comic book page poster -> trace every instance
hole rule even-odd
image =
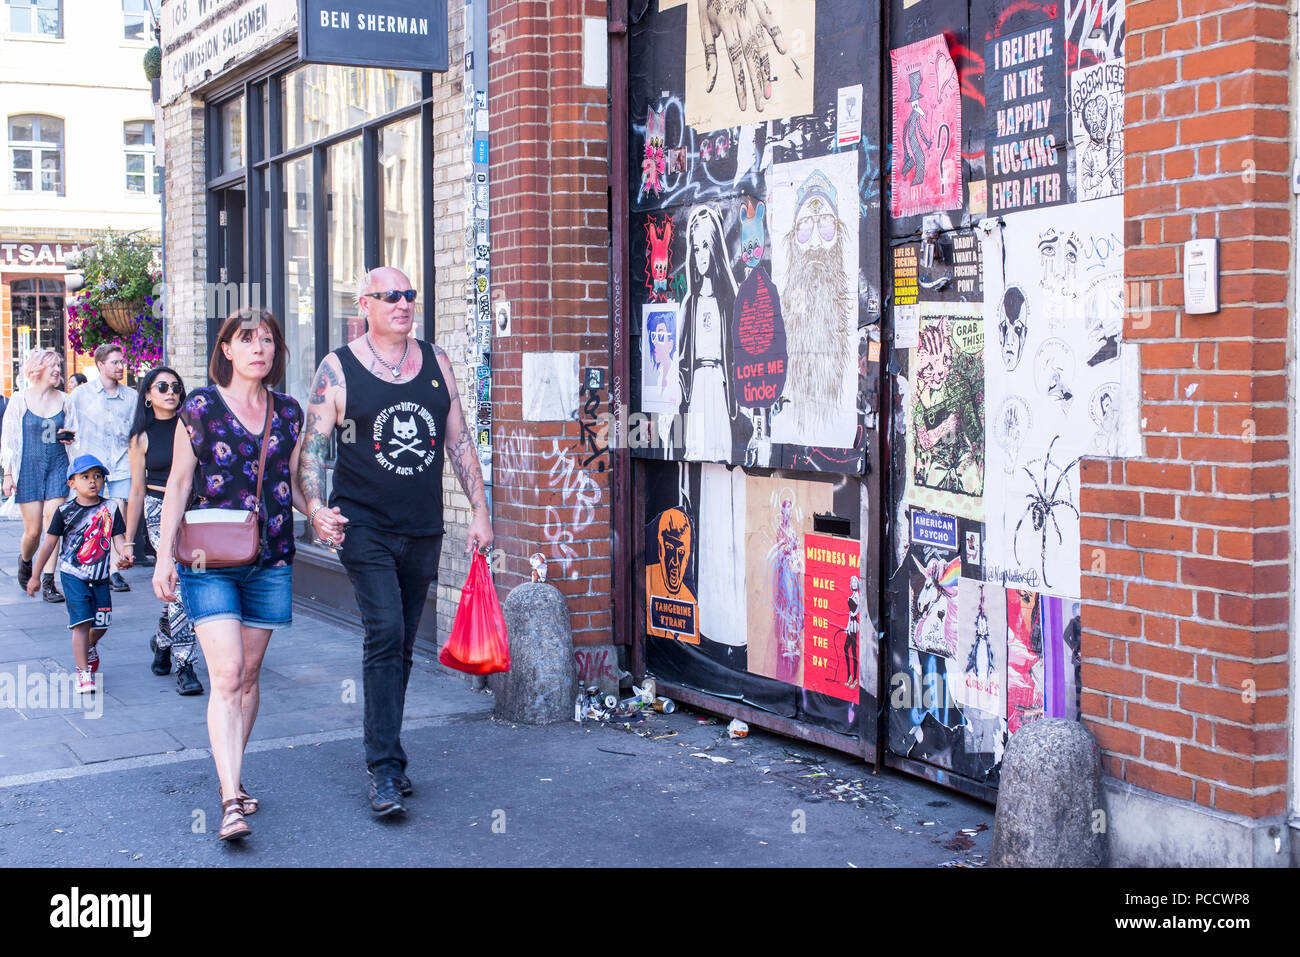
[[[774,165],[766,178],[773,249],[773,279],[779,289],[788,355],[782,405],[772,422],[772,443],[835,448],[852,448],[857,434],[859,225],[857,187],[857,151]]]
[[[688,3],[685,59],[686,123],[700,133],[812,113],[814,108],[813,93],[816,16],[815,0],[730,0],[724,3]]]
[[[963,710],[975,710],[987,715],[1001,718],[1006,715],[1007,685],[1007,604],[1005,590],[999,585],[962,578],[958,585],[958,638],[956,659],[948,674],[951,694]]]
[[[648,413],[678,413],[681,401],[681,392],[678,359],[677,308],[675,304],[651,304],[642,305],[643,322],[641,330],[642,344],[641,411]]]
[[[985,467],[985,381],[983,308],[977,303],[922,303],[918,348],[909,351],[912,383],[907,406],[906,455],[906,501],[981,521],[983,514]]]
[[[862,592],[860,562],[861,544],[858,540],[811,534],[804,537],[805,584],[805,608],[804,612],[806,657],[803,688],[850,701],[858,700]]]
[[[1079,463],[1085,456],[1123,452],[1126,421],[1139,411],[1123,404],[1120,339],[1124,312],[1122,196],[1090,202],[1087,216],[1070,216],[1057,208],[1007,216],[1000,235],[995,233],[985,251],[985,329],[991,340],[986,372],[990,473],[999,477],[985,492],[986,580],[1075,599],[1080,596]]]
[[[1013,734],[1023,725],[1043,717],[1045,713],[1045,698],[1042,619],[1039,593],[1009,589],[1006,594],[1008,688],[1007,693],[1007,711],[1008,731]]]
[[[811,482],[772,477],[749,476],[746,481],[745,554],[745,583],[747,596],[748,640],[748,671],[802,687],[805,669],[805,577],[804,540],[813,530],[813,514],[832,510],[833,486],[824,482]]]
[[[1071,135],[1075,158],[1076,195],[1080,202],[1122,194],[1124,158],[1124,107],[1125,65],[1123,59],[1076,70],[1070,77]]]
[[[891,171],[891,216],[898,218],[934,211],[958,209],[963,205],[961,146],[961,97],[959,76],[944,36],[940,35],[891,51],[893,99],[893,142],[897,153]]]
[[[699,644],[699,635],[693,555],[694,539],[694,524],[685,511],[679,508],[670,508],[660,513],[647,527],[646,604],[647,614],[646,631],[648,635],[679,640],[692,644]]]

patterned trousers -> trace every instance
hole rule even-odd
[[[163,606],[153,644],[159,649],[170,647],[172,660],[177,671],[186,664],[195,660],[198,650],[195,633],[182,602],[179,598]],[[159,546],[162,505],[162,498],[148,492],[144,500],[144,514],[150,543],[156,551]]]

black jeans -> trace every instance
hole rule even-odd
[[[415,637],[430,584],[436,583],[443,536],[403,536],[370,528],[349,526],[339,556],[350,578],[365,630],[363,658],[364,743],[367,766],[376,778],[402,774],[408,762],[400,741],[406,689],[412,666]]]

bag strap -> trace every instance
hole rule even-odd
[[[259,459],[256,498],[257,504],[256,509],[259,516],[263,513],[262,490],[264,473],[270,435],[273,421],[273,393],[268,388],[267,393],[267,414],[265,426],[261,439],[261,449]]]

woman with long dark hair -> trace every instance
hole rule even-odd
[[[140,384],[135,415],[129,434],[128,452],[131,472],[131,491],[127,505],[126,534],[127,548],[131,550],[143,516],[151,545],[157,550],[164,497],[171,468],[178,411],[185,394],[184,385],[178,373],[167,367],[157,367],[149,372]],[[174,663],[177,676],[177,693],[181,695],[201,695],[204,689],[194,672],[197,649],[193,627],[188,618],[183,602],[178,599],[165,604],[149,646],[154,653],[152,671],[161,677],[169,674]]]

